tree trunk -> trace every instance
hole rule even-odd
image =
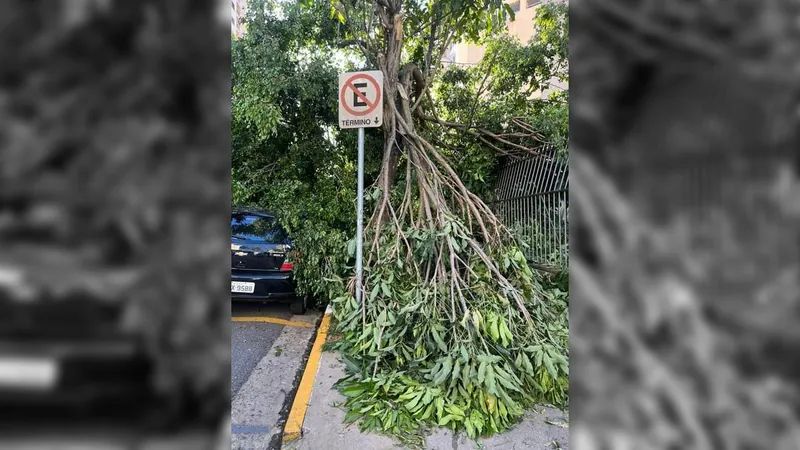
[[[385,140],[381,186],[386,196],[396,183],[397,170],[400,153],[398,139],[402,139],[398,132],[398,128],[393,106],[403,99],[398,94],[399,75],[403,40],[403,20],[402,15],[398,13],[402,6],[402,0],[387,1],[388,7],[381,7],[379,13],[380,19],[385,31],[385,45],[386,53],[378,56],[379,69],[384,73],[384,130]]]

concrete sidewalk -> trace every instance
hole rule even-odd
[[[279,447],[285,416],[284,411],[288,410],[300,375],[304,366],[309,346],[315,335],[315,329],[311,327],[302,327],[286,325],[275,340],[270,350],[258,363],[233,399],[231,415],[231,449],[255,449],[262,450]],[[312,324],[319,318],[319,314],[310,312],[303,316],[292,316],[290,322],[300,322]],[[263,320],[280,320],[268,318]]]
[[[386,436],[361,433],[356,424],[344,425],[345,411],[333,405],[344,403],[345,399],[332,385],[345,375],[344,366],[337,358],[339,354],[332,352],[323,352],[303,426],[303,433],[301,439],[283,444],[283,449],[298,450],[343,450],[362,449],[377,450],[404,449],[398,443]],[[475,450],[479,449],[492,450],[547,450],[561,449],[568,450],[568,429],[546,423],[548,421],[565,424],[568,420],[567,415],[559,410],[537,407],[535,411],[529,412],[521,423],[505,433],[486,439],[480,439],[478,444],[463,435],[454,436],[451,430],[439,429],[426,438],[426,448],[433,450]]]

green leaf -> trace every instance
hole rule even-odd
[[[429,418],[432,414],[434,410],[435,405],[433,403],[429,404],[420,418],[423,421]]]
[[[504,320],[501,317],[498,321],[498,325],[499,333],[501,341],[501,345],[507,348],[510,342],[509,336],[513,337],[507,327]]]
[[[480,328],[482,324],[481,316],[480,314],[477,310],[473,310],[472,313],[473,322],[476,328]]]
[[[486,397],[486,404],[487,410],[490,414],[495,412],[497,408],[497,400],[495,396],[489,393]]]
[[[540,351],[541,349],[541,345],[534,345],[532,346],[528,346],[524,348],[525,351],[530,353],[534,353]]]
[[[355,411],[351,410],[346,413],[344,420],[344,423],[352,423],[359,419],[361,416],[360,412]]]
[[[509,20],[513,22],[515,19],[515,13],[513,9],[508,3],[504,3],[504,5],[506,12],[510,17],[509,16]]]
[[[468,435],[471,439],[476,437],[476,430],[472,423],[471,419],[467,418],[464,422],[465,427]]]
[[[355,397],[365,392],[364,388],[360,386],[352,386],[341,390],[341,394],[345,396],[350,398]]]
[[[482,433],[484,428],[484,423],[481,416],[480,416],[476,414],[472,418],[472,423],[476,430],[476,437]]]
[[[359,412],[362,413],[362,414],[367,412],[374,408],[376,406],[374,403],[360,409]]]
[[[528,354],[522,353],[522,359],[524,367],[527,372],[532,374],[534,371],[533,365],[527,355]]]
[[[507,389],[518,392],[522,392],[521,389],[514,384],[511,378],[511,375],[506,372],[500,367],[495,368],[496,375],[496,379],[501,385]]]
[[[506,406],[503,401],[498,401],[497,405],[498,407],[498,411],[501,416],[505,418],[508,416],[508,410]]]
[[[461,251],[461,247],[456,238],[452,236],[450,236],[449,240],[455,252],[459,252]]]
[[[493,316],[491,320],[490,321],[490,335],[493,341],[497,342],[500,338],[498,322],[499,318],[497,316]]]
[[[446,352],[447,348],[444,342],[439,334],[436,330],[437,329],[432,328],[431,330],[431,334],[438,347],[442,352]]]
[[[422,403],[426,405],[431,404],[434,398],[434,390],[432,389],[426,389],[423,396],[422,401]]]
[[[552,358],[558,363],[560,364],[567,365],[568,361],[566,357],[560,354],[555,351],[550,351],[549,353]]]
[[[548,354],[544,354],[543,358],[544,364],[548,373],[550,374],[551,378],[556,379],[557,379],[557,372],[555,368],[549,355]]]
[[[498,393],[496,384],[495,373],[492,365],[487,365],[486,372],[486,384],[488,392],[497,395]]]
[[[454,365],[452,371],[452,375],[451,379],[450,388],[453,388],[458,380],[461,374],[461,364],[459,359],[455,359]]]
[[[471,365],[464,364],[463,369],[462,367],[462,372],[461,376],[462,384],[469,384],[470,380]]]
[[[405,314],[416,311],[418,309],[422,306],[422,302],[418,302],[407,305],[400,309],[399,313],[401,314]]]
[[[443,416],[438,422],[438,425],[442,426],[446,426],[454,417],[450,414]]]
[[[391,295],[391,291],[388,283],[384,282],[381,283],[381,288],[383,292],[383,293],[386,297],[390,297]]]
[[[345,364],[346,369],[351,373],[356,373],[360,371],[360,366],[350,358],[348,356],[344,355],[342,358],[342,360]]]
[[[397,413],[397,411],[391,411],[387,410],[388,415],[387,413],[384,417],[383,420],[383,428],[382,426],[383,431],[388,431],[392,426],[396,419]]]
[[[413,399],[407,403],[406,404],[406,408],[410,411],[414,411],[417,407],[422,397],[422,393],[420,391]]]
[[[452,405],[447,408],[447,411],[457,418],[461,418],[466,416],[465,412],[460,408],[456,406]]]
[[[491,364],[502,361],[504,359],[496,355],[478,355],[478,361],[483,362],[485,360],[487,364]]]
[[[377,282],[373,287],[370,294],[370,301],[374,301],[376,299],[379,292],[380,286]]]
[[[444,399],[441,397],[437,397],[434,401],[438,418],[441,418],[444,411],[444,404],[445,406]]]
[[[413,388],[409,388],[406,392],[398,397],[398,400],[400,400],[404,401],[409,400],[413,398],[417,395],[418,392],[414,389]]]
[[[434,386],[437,386],[443,383],[451,373],[453,365],[453,360],[449,355],[445,360],[442,366],[441,370],[433,381]]]

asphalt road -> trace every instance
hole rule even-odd
[[[231,339],[231,382],[232,396],[235,396],[241,387],[246,381],[255,367],[271,348],[275,340],[280,334],[284,325],[268,323],[234,322],[232,326]],[[232,302],[232,317],[269,317],[290,320],[292,316],[288,304],[272,303]]]

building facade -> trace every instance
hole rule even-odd
[[[243,22],[246,11],[246,0],[230,0],[231,6],[231,26],[232,36],[236,38],[241,38],[245,31],[245,27]]]

